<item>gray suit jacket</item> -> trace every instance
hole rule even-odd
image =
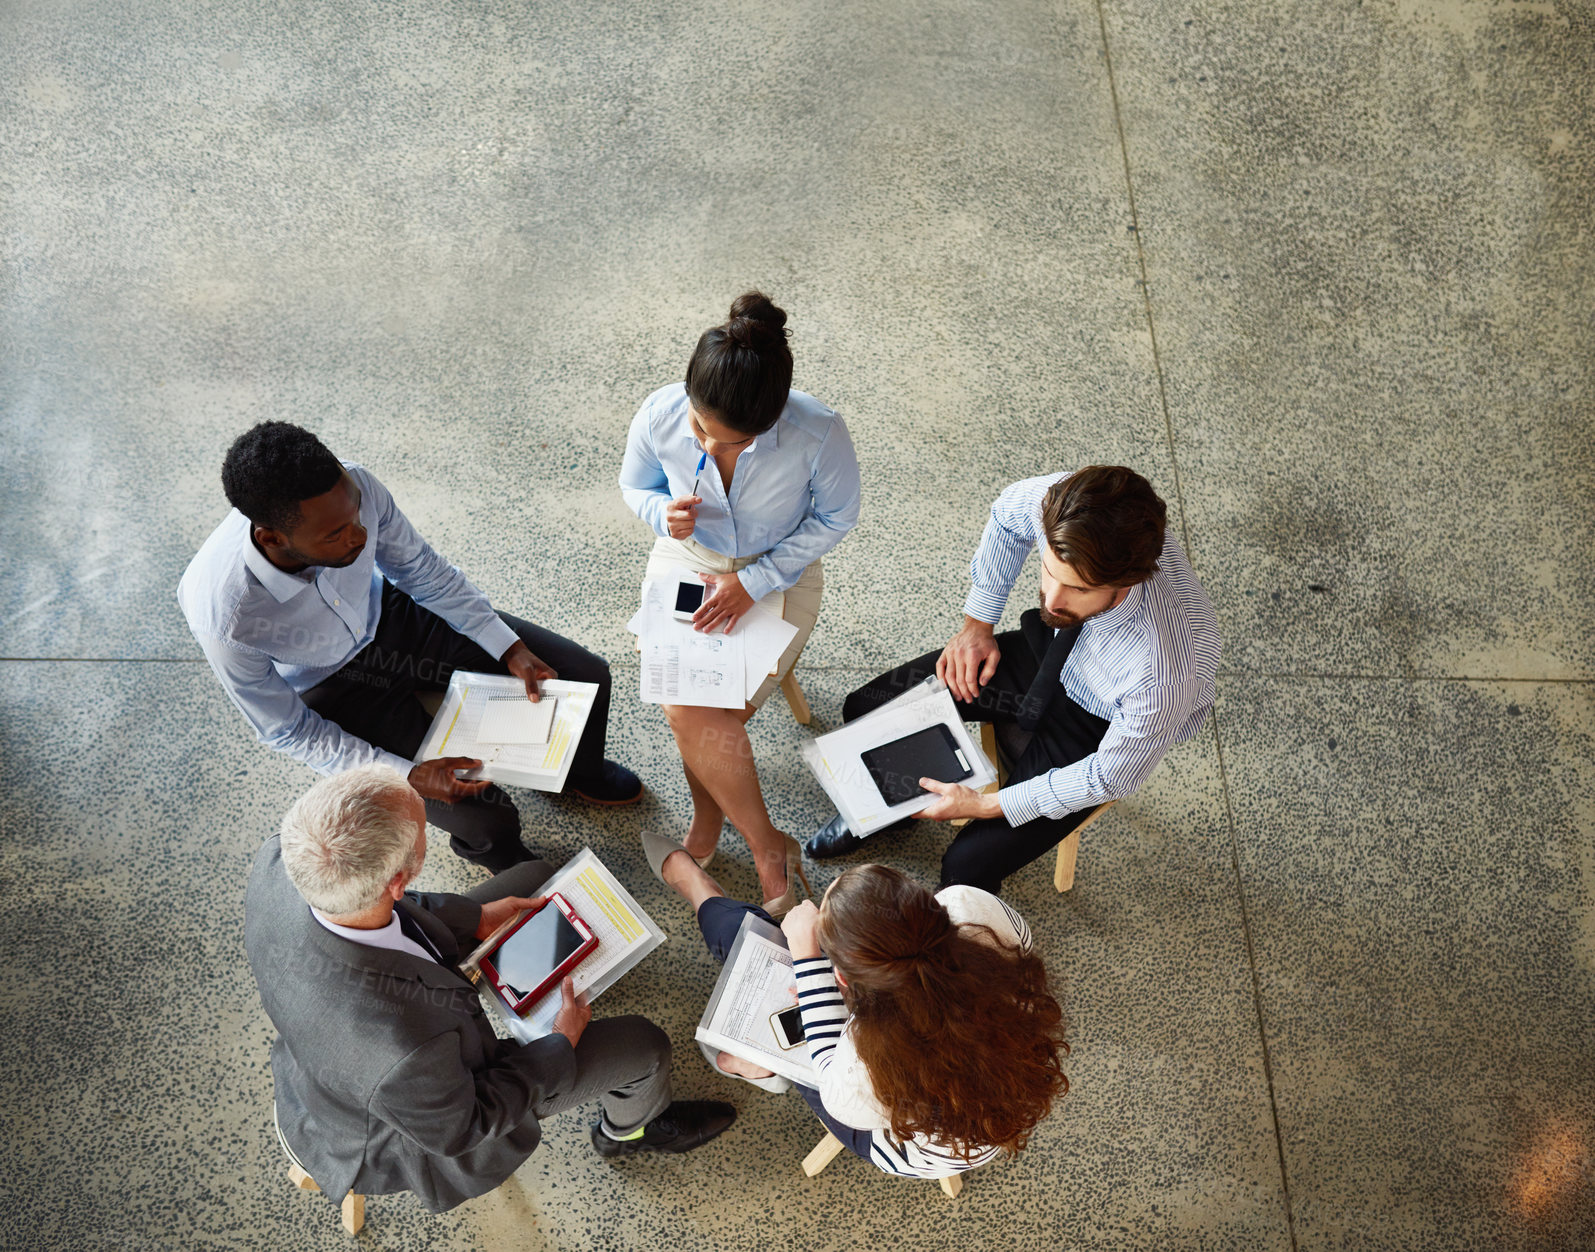
[[[351,1190],[365,1195],[413,1190],[432,1211],[442,1211],[496,1187],[528,1157],[541,1138],[534,1107],[573,1088],[577,1069],[572,1045],[558,1033],[526,1045],[498,1040],[471,985],[453,966],[355,943],[330,932],[316,920],[288,877],[275,836],[259,851],[245,895],[245,946],[265,1010],[279,1033],[271,1051],[279,1125],[288,1144],[324,1192],[336,1202]],[[473,947],[481,906],[461,895],[408,895],[399,903],[447,960],[456,961]]]

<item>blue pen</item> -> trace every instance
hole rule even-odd
[[[699,461],[696,468],[694,481],[691,495],[695,497],[698,495],[698,486],[702,471],[707,461],[708,455],[706,451],[701,453]]]

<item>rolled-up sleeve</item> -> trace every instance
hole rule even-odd
[[[974,619],[996,625],[1000,620],[1012,587],[1039,537],[1039,502],[1057,476],[1019,481],[1006,488],[992,504],[988,521],[970,568],[971,587],[964,606],[964,613]]]
[[[501,659],[519,637],[496,613],[487,597],[468,580],[459,569],[443,559],[413,527],[384,486],[363,470],[358,477],[363,491],[371,493],[377,512],[378,540],[374,560],[386,577],[418,604],[432,612],[496,659]]]
[[[859,521],[861,496],[861,481],[855,450],[844,423],[833,421],[812,462],[810,477],[810,506],[803,520],[794,530],[757,561],[743,569],[738,576],[748,594],[756,601],[775,591],[785,591],[797,582],[806,567],[834,548]]]
[[[1203,690],[1201,682],[1152,682],[1126,696],[1095,751],[1078,761],[1002,789],[997,795],[1004,817],[1012,827],[1043,817],[1056,819],[1076,811],[1128,796],[1142,785],[1170,747],[1194,733],[1192,716],[1199,704]]]

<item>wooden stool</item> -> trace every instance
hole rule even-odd
[[[1081,833],[1117,801],[1110,800],[1096,808],[1081,824],[1059,843],[1054,868],[1054,886],[1059,893],[1070,891],[1074,883],[1075,867]],[[1006,784],[1006,772],[1003,767],[997,745],[994,728],[991,723],[981,723],[981,748],[996,766],[998,779],[982,788],[981,794],[992,794]],[[970,819],[960,819],[950,823],[956,829],[962,829]]]
[[[824,1137],[803,1160],[802,1169],[807,1177],[816,1177],[845,1149],[841,1141],[828,1131]],[[964,1188],[962,1173],[937,1179],[942,1193],[955,1200]]]
[[[299,1189],[312,1192],[319,1192],[320,1188],[298,1160],[283,1136],[278,1123],[274,1104],[274,1127],[279,1143],[290,1163],[288,1174],[290,1181]],[[356,1236],[363,1227],[365,1196],[350,1191],[344,1198],[340,1207],[342,1225],[350,1236]]]

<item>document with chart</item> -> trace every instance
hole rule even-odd
[[[599,688],[597,684],[548,679],[541,684],[542,699],[537,704],[528,700],[522,681],[512,676],[456,671],[452,676],[440,708],[415,758],[416,763],[445,756],[460,756],[483,760],[482,769],[461,774],[466,778],[480,778],[547,791],[561,791]]]
[[[776,666],[784,650],[797,633],[797,627],[783,619],[784,597],[779,591],[755,603],[731,631],[700,632],[670,612],[675,579],[654,579],[644,582],[641,606],[627,626],[639,638],[641,699],[645,702],[741,709]]]
[[[783,1033],[777,1019],[784,1014],[795,1015],[796,997],[792,958],[780,929],[748,912],[743,921],[695,1033],[696,1041],[752,1062],[793,1081],[811,1087],[818,1085],[805,1041]]]

